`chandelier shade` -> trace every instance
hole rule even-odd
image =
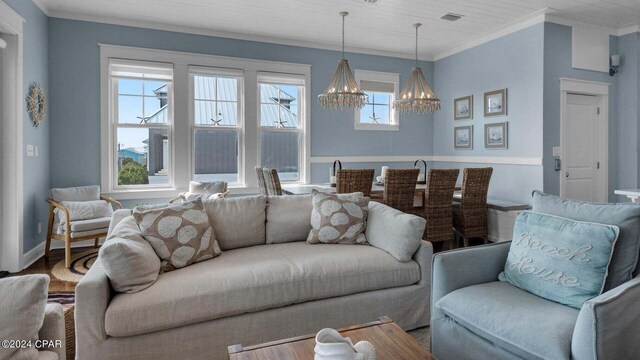
[[[354,76],[344,55],[344,18],[349,14],[346,12],[341,12],[342,20],[342,57],[339,61],[336,71],[330,83],[324,93],[320,94],[318,98],[320,105],[327,110],[346,110],[359,109],[363,107],[367,101],[367,96],[360,88]]]
[[[418,67],[418,29],[422,24],[413,24],[416,29],[416,65],[412,70],[409,78],[401,91],[399,99],[393,102],[393,108],[402,113],[413,113],[422,114],[435,112],[440,109],[440,101],[436,96],[428,84],[424,75],[420,67]]]

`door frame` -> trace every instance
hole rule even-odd
[[[598,201],[609,202],[609,159],[608,155],[609,131],[609,93],[610,83],[598,82],[566,78],[560,78],[560,160],[563,167],[566,162],[566,158],[563,144],[567,144],[567,137],[570,135],[567,130],[567,118],[568,120],[567,105],[568,95],[572,94],[593,96],[597,97],[598,101],[599,114],[596,115],[596,120],[598,125],[596,130],[600,137],[599,146],[597,150],[597,157],[601,164],[600,168],[602,171],[598,173],[598,191],[599,197]],[[560,171],[560,196],[565,196],[566,190],[566,185],[564,179],[565,175],[565,171]]]
[[[4,99],[0,115],[0,199],[0,265],[0,269],[12,272],[20,271],[23,264],[23,225],[24,221],[23,206],[23,111],[24,105],[23,94],[23,27],[24,19],[6,4],[0,0],[0,32],[6,35],[4,39],[8,45],[2,52],[3,59],[1,69],[3,82],[0,86],[0,96]]]

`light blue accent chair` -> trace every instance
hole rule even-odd
[[[570,200],[534,192],[533,211],[549,213],[581,221],[590,221],[619,226],[624,253],[615,254],[609,268],[610,276],[604,293],[587,301],[578,309],[547,300],[520,289],[506,282],[498,281],[498,275],[503,271],[511,243],[499,243],[443,252],[434,255],[432,264],[431,335],[431,351],[438,360],[488,359],[613,360],[640,359],[640,268],[637,264],[640,222],[640,206],[627,204],[597,204]],[[626,279],[621,278],[625,271],[619,271],[612,277],[616,269],[627,271]],[[632,273],[624,267],[633,262]],[[632,248],[635,254],[629,254]]]

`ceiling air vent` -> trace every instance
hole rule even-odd
[[[455,21],[460,19],[463,15],[452,13],[447,13],[441,17],[441,19],[449,21]]]

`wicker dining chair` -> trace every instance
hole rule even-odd
[[[278,173],[276,169],[268,168],[263,169],[264,178],[265,182],[266,192],[268,196],[283,196],[281,185],[279,178]]]
[[[441,242],[449,242],[450,249],[453,248],[454,239],[453,224],[453,205],[452,200],[455,189],[456,182],[459,174],[459,169],[431,169],[428,173],[424,202],[424,216],[427,221],[423,239],[432,243]]]
[[[257,176],[259,188],[260,190],[260,194],[265,195],[267,195],[267,191],[266,186],[264,173],[262,168],[256,165],[255,170]]]
[[[419,169],[388,169],[386,175],[382,202],[389,206],[401,211],[409,213],[413,213],[416,211],[414,207],[414,200],[416,189],[417,178],[420,171]]]
[[[489,184],[493,169],[489,168],[465,168],[463,174],[462,196],[461,203],[453,205],[453,225],[455,230],[463,239],[464,247],[468,246],[468,242],[470,238],[482,238],[487,244],[488,228],[487,196]]]
[[[362,192],[366,197],[370,197],[371,193],[375,170],[373,169],[338,169],[336,175],[337,193],[345,193]]]

